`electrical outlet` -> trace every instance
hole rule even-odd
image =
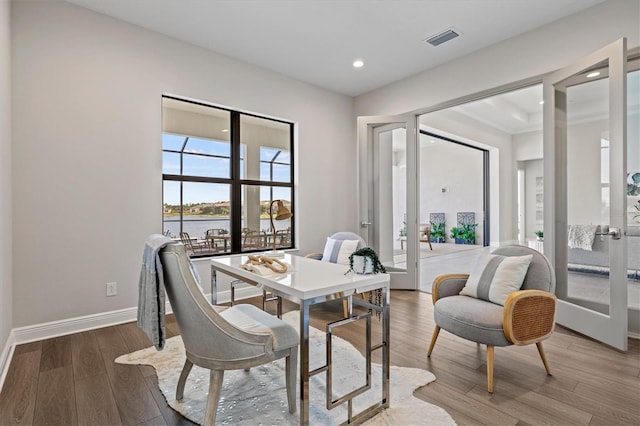
[[[106,296],[115,296],[117,293],[117,284],[116,282],[106,283]]]

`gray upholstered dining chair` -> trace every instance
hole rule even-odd
[[[264,364],[280,358],[286,357],[286,387],[289,410],[293,414],[296,409],[296,382],[299,335],[295,329],[283,321],[251,305],[243,304],[227,308],[211,306],[200,289],[184,245],[180,244],[170,244],[160,252],[166,292],[172,307],[183,340],[187,358],[178,382],[175,399],[181,400],[188,375],[194,364],[210,370],[209,390],[204,421],[204,425],[214,425],[225,370],[246,369]]]
[[[328,238],[330,239],[340,241],[358,241],[356,249],[359,249],[365,247],[366,243],[363,238],[359,235],[355,233],[342,231],[335,233]],[[305,256],[308,258],[312,258],[318,260],[323,260],[324,253],[312,253]],[[336,262],[335,258],[334,256],[333,261],[330,254],[325,261]]]
[[[335,233],[329,237],[328,237],[324,252],[322,253],[311,253],[305,256],[308,258],[336,263],[342,263],[348,266],[350,263],[344,263],[345,257],[351,254],[351,252],[366,246],[366,242],[360,235],[350,232],[343,231]],[[344,251],[346,246],[342,243],[346,241],[357,241],[355,248]],[[343,300],[343,313],[346,318],[349,312],[348,304],[347,300]],[[335,297],[342,297],[343,293],[337,293]]]
[[[432,291],[435,326],[428,353],[430,357],[441,329],[468,340],[487,345],[487,376],[488,392],[493,393],[494,346],[525,345],[536,343],[538,351],[548,375],[551,374],[541,342],[550,336],[554,328],[556,304],[555,289],[555,275],[552,266],[544,255],[527,247],[514,245],[497,248],[492,254],[502,256],[532,256],[520,290],[510,293],[502,305],[478,298],[460,294],[469,278],[469,274],[454,274],[439,276],[434,281]]]

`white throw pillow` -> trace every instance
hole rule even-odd
[[[357,240],[336,240],[328,237],[324,250],[322,260],[323,261],[346,265],[349,265],[349,257],[357,248],[359,241]]]
[[[460,294],[493,302],[497,304],[504,305],[508,296],[521,288],[533,255],[517,256],[504,256],[488,254],[479,259],[471,273],[463,289]]]

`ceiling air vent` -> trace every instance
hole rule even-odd
[[[423,41],[430,44],[433,46],[437,46],[446,42],[459,36],[459,33],[454,30],[451,28],[428,38]]]

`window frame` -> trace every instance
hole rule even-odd
[[[265,251],[270,249],[269,247],[261,249],[247,250],[242,250],[242,229],[243,225],[242,188],[246,186],[269,187],[270,198],[273,202],[273,188],[285,188],[290,190],[292,211],[295,212],[295,161],[294,150],[295,122],[283,120],[252,113],[245,112],[201,102],[163,95],[161,99],[168,99],[229,112],[230,177],[212,177],[189,175],[184,175],[184,155],[196,155],[211,158],[227,158],[217,154],[194,153],[184,151],[190,137],[194,138],[203,139],[202,137],[185,135],[162,131],[162,135],[167,134],[185,137],[180,151],[162,148],[162,153],[167,152],[180,155],[180,174],[164,173],[164,164],[162,173],[163,199],[163,217],[162,227],[164,231],[166,220],[164,214],[165,199],[164,188],[165,182],[180,182],[180,199],[179,232],[183,232],[184,226],[184,215],[183,182],[193,182],[229,185],[230,191],[229,209],[230,235],[230,250],[225,252],[200,254],[196,253],[191,254],[191,258],[211,257]],[[242,162],[248,160],[241,157],[241,120],[243,116],[252,117],[284,124],[288,126],[289,148],[289,182],[269,181],[242,178]],[[294,249],[296,238],[295,214],[290,218],[291,230],[290,245],[285,247],[278,246],[279,249]],[[270,161],[265,162],[271,166],[269,179],[273,179],[273,164],[287,164],[276,162],[277,155]],[[258,158],[259,164],[265,163],[262,159]],[[275,149],[281,152],[285,150]]]

